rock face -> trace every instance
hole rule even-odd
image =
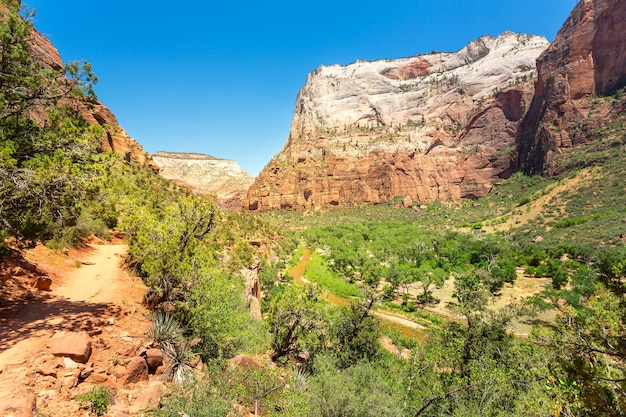
[[[550,46],[537,60],[538,79],[532,104],[520,128],[517,147],[518,156],[514,167],[528,174],[554,174],[553,158],[565,148],[589,143],[594,138],[590,132],[612,118],[612,113],[618,110],[605,103],[594,102],[588,98],[600,95],[610,95],[626,84],[626,2],[619,0],[580,0]]]
[[[158,167],[160,175],[190,189],[200,195],[217,195],[218,203],[224,208],[232,210],[240,210],[248,189],[254,180],[251,176],[238,165],[235,161],[220,159],[207,155],[191,153],[180,153],[158,152],[152,157]]]
[[[66,98],[61,100],[59,104],[70,107],[84,118],[88,124],[101,126],[105,132],[101,140],[101,151],[112,151],[122,156],[128,161],[136,162],[156,170],[156,166],[152,162],[149,155],[143,149],[119,124],[115,116],[106,106],[99,102],[94,102]],[[63,61],[58,51],[46,37],[33,29],[30,37],[31,53],[45,65],[57,70],[63,68]],[[41,123],[45,123],[46,116],[40,114],[33,116]]]
[[[455,53],[436,53],[404,59],[358,62],[345,66],[322,66],[309,75],[297,98],[290,134],[284,149],[271,160],[250,188],[245,205],[246,210],[296,209],[385,202],[397,196],[406,196],[422,202],[478,197],[490,191],[493,178],[509,176],[511,154],[514,149],[516,130],[532,98],[531,80],[535,77],[535,60],[549,44],[544,38],[507,32],[497,37],[481,37]]]

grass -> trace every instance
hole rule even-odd
[[[503,235],[517,266],[525,266],[531,253],[545,253],[548,258],[560,259],[564,253],[576,259],[608,247],[623,246],[622,234],[626,232],[626,171],[623,166],[626,159],[626,116],[605,127],[593,132],[593,142],[588,145],[565,150],[554,158],[554,168],[559,177],[525,176],[519,173],[496,183],[490,193],[479,199],[454,202],[415,203],[412,207],[404,208],[401,196],[386,204],[317,211],[264,213],[259,215],[266,221],[283,230],[291,230],[292,237],[305,241],[312,246],[319,245],[326,250],[338,245],[349,245],[357,251],[370,251],[383,262],[387,259],[376,243],[394,234],[394,230],[402,229],[402,236],[429,244],[429,239],[440,235],[439,231],[458,230],[482,240],[489,233]],[[319,284],[330,292],[345,297],[360,296],[358,288],[330,268],[322,255],[315,253],[306,271],[306,278]],[[444,318],[418,308],[413,312],[407,312],[395,303],[384,303],[381,308],[392,312],[398,311],[415,321],[434,329],[440,328]],[[328,232],[329,227],[340,242],[318,238]],[[418,234],[410,233],[412,228],[422,229]],[[300,259],[301,251],[294,256],[295,261]],[[402,245],[411,243],[398,238]]]
[[[311,260],[305,271],[305,278],[310,281],[314,282],[331,292],[341,297],[347,298],[354,297],[361,297],[362,293],[355,285],[350,283],[329,268],[323,257],[318,252],[313,252]]]

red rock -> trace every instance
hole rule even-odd
[[[140,381],[144,381],[148,380],[148,367],[146,362],[143,357],[135,357],[130,361],[126,367],[126,372],[123,376],[119,378],[118,382],[119,386],[124,386],[131,383],[135,383]]]
[[[119,124],[113,113],[101,103],[65,97],[61,99],[59,105],[66,105],[77,111],[88,124],[102,127],[104,134],[100,139],[102,151],[113,151],[126,159],[149,167],[157,172],[158,168],[152,161],[151,157],[143,149]],[[46,66],[56,70],[63,69],[63,61],[56,47],[44,36],[32,28],[32,35],[30,39],[32,54]],[[34,116],[40,124],[47,123],[47,115],[40,111]]]
[[[157,368],[163,364],[163,352],[159,349],[151,348],[146,351],[146,361],[149,369],[154,371]]]
[[[85,379],[89,377],[94,373],[94,369],[92,368],[85,368],[81,370],[80,373],[79,377],[84,380]]]
[[[52,284],[52,280],[50,278],[41,276],[42,277],[37,277],[33,282],[32,286],[39,290],[48,291],[50,290]]]
[[[88,382],[99,383],[103,383],[109,379],[109,378],[106,374],[100,373],[93,373],[93,374],[89,376],[86,380]]]
[[[607,102],[590,104],[589,97],[611,94],[626,83],[626,43],[623,38],[626,31],[626,2],[619,0],[581,0],[577,4],[551,45],[537,60],[538,78],[531,106],[524,119],[517,138],[517,155],[514,168],[523,170],[528,174],[542,173],[547,174],[553,173],[555,157],[565,148],[587,144],[593,140],[593,135],[587,136],[586,132],[590,132],[604,121],[612,119],[612,114],[620,111],[621,103],[613,109]],[[569,136],[568,131],[574,131],[574,136]]]
[[[155,381],[146,388],[141,390],[138,394],[137,398],[133,401],[129,408],[129,414],[134,415],[142,411],[155,408],[159,406],[161,398],[161,394],[165,391],[166,388],[164,384],[158,381]]]
[[[356,63],[345,66],[321,67],[309,75],[297,98],[290,134],[282,151],[273,158],[250,186],[244,209],[254,211],[311,209],[385,203],[401,195],[417,203],[482,197],[491,190],[493,181],[511,175],[511,156],[515,148],[517,129],[532,99],[535,60],[548,45],[547,41],[534,36],[505,33],[496,38],[484,37],[472,42],[456,53],[443,55],[435,53],[406,59]],[[468,72],[468,62],[475,67]]]
[[[63,366],[59,358],[51,357],[43,357],[45,358],[38,359],[35,364],[35,368],[37,373],[44,376],[52,376],[56,378],[57,374]]]
[[[121,357],[127,358],[136,356],[136,349],[134,348],[130,348],[128,349],[122,353],[121,352]]]
[[[238,366],[246,368],[258,368],[261,366],[260,365],[257,361],[250,357],[246,355],[241,354],[234,357],[230,360],[231,365],[236,366]]]
[[[10,396],[4,397],[0,400],[0,416],[23,417],[32,417],[36,416],[37,407],[36,396],[32,390],[23,388],[20,388],[13,391]]]
[[[59,356],[68,357],[77,362],[82,363],[86,363],[91,355],[91,339],[86,332],[71,332],[61,331],[56,333],[48,343],[48,348],[54,356]]]
[[[77,376],[68,376],[63,379],[63,387],[70,389],[76,387],[78,384],[79,381]]]

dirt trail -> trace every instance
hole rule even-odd
[[[503,231],[511,229],[512,227],[524,225],[544,212],[545,205],[551,201],[557,195],[564,191],[575,192],[580,186],[584,185],[589,176],[593,171],[589,168],[583,170],[577,175],[571,178],[565,178],[560,183],[555,185],[544,195],[529,203],[523,211],[517,214],[510,214],[509,218],[503,223],[491,226],[487,226],[483,229],[489,233],[493,233],[497,231]]]
[[[32,301],[19,310],[6,312],[0,315],[0,372],[8,365],[19,363],[29,358],[36,357],[38,353],[44,351],[46,343],[55,331],[80,328],[81,322],[95,318],[105,319],[114,316],[126,305],[135,305],[140,302],[143,291],[140,280],[129,276],[122,267],[122,260],[126,255],[127,245],[88,245],[87,250],[81,252],[77,261],[66,259],[64,264],[59,264],[59,256],[39,256],[31,252],[32,261],[53,280],[51,291],[38,293]]]

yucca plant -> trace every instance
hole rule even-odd
[[[181,343],[184,339],[183,335],[184,331],[183,327],[174,319],[172,315],[166,312],[160,311],[152,316],[152,326],[148,331],[147,336],[162,346],[166,349],[171,346]]]
[[[171,382],[176,382],[181,385],[191,377],[192,373],[192,368],[189,364],[194,356],[192,351],[190,341],[182,339],[174,343],[165,345],[165,354],[170,358],[165,368],[165,375],[167,380]]]
[[[309,373],[302,367],[298,367],[293,368],[293,387],[297,389],[303,389],[306,385],[309,377]]]

